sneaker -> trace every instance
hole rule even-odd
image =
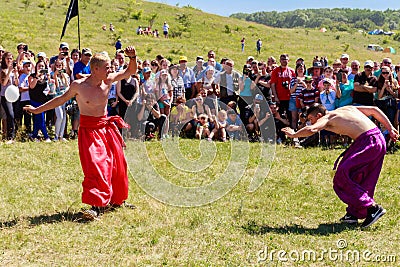
[[[48,139],[45,139],[46,144],[47,143],[51,143],[52,142],[50,138],[46,138]]]
[[[84,219],[93,221],[94,220],[99,220],[100,218],[100,208],[98,207],[92,206],[91,209],[84,210],[83,213],[83,217]]]
[[[367,211],[367,216],[363,223],[362,222],[361,228],[366,228],[373,224],[374,223],[381,217],[386,213],[386,210],[381,206],[377,204],[374,205],[369,207]]]
[[[340,222],[345,223],[351,224],[355,224],[358,223],[358,218],[348,213],[346,213],[346,215],[341,218],[340,217]]]

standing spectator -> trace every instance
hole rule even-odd
[[[298,97],[299,97],[301,106],[302,110],[303,109],[312,105],[319,102],[319,90],[312,85],[312,79],[310,76],[306,76],[304,80],[306,85],[306,88],[302,90]]]
[[[116,70],[118,72],[124,69],[125,64],[126,66],[125,60],[125,56],[124,51],[120,49],[121,50],[117,50],[115,58],[118,62],[118,66]]]
[[[385,66],[389,67],[392,72],[392,60],[389,58],[385,58],[382,60],[381,67],[381,68],[374,72],[373,71],[374,76],[378,78],[380,75],[382,71],[382,68]],[[394,71],[392,74],[395,79],[397,76],[397,75]]]
[[[356,76],[359,72],[360,66],[360,62],[357,60],[353,60],[351,63],[351,73],[348,74],[348,79],[350,80],[354,80],[355,74]],[[376,77],[378,77],[377,75]]]
[[[48,74],[45,63],[43,61],[39,61],[35,67],[35,73],[29,77],[29,92],[31,105],[34,107],[38,107],[47,102],[48,98],[46,94],[48,91]],[[33,131],[31,137],[34,140],[38,140],[38,133],[40,129],[45,139],[45,142],[51,142],[47,130],[45,123],[44,112],[34,115],[34,122]]]
[[[196,81],[200,80],[202,75],[205,68],[205,66],[203,66],[204,60],[202,56],[197,56],[196,60],[196,64],[193,68],[194,76],[195,74],[195,79]]]
[[[51,68],[53,64],[54,64],[57,59],[64,61],[68,56],[69,58],[69,47],[68,43],[64,42],[62,42],[59,47],[59,54],[54,56],[50,58],[49,67]]]
[[[289,110],[291,113],[291,128],[295,130],[297,129],[299,118],[299,114],[301,111],[301,106],[299,96],[301,93],[307,86],[305,82],[305,65],[300,63],[296,65],[295,74],[296,76],[292,78],[290,85],[290,92],[291,94],[289,102]]]
[[[342,54],[340,58],[341,64],[341,69],[347,69],[349,74],[350,72],[351,74],[351,67],[347,66],[349,59],[349,55],[347,54]]]
[[[286,115],[289,119],[291,121],[289,109],[290,91],[289,87],[291,79],[295,76],[295,71],[288,66],[289,58],[288,54],[282,54],[280,57],[280,66],[274,69],[271,74],[271,89],[274,97],[274,101],[276,102],[279,107],[279,111],[281,114],[286,113]]]
[[[323,87],[320,93],[320,100],[322,104],[326,109],[326,110],[331,111],[335,109],[335,104],[336,94],[335,90],[331,88],[333,86],[333,82],[332,79],[328,78],[324,78],[323,83]]]
[[[378,79],[377,83],[378,99],[376,102],[377,106],[383,111],[388,118],[392,125],[395,125],[395,118],[397,111],[397,104],[396,100],[398,97],[399,83],[398,85],[397,79],[393,78],[391,68],[387,66],[383,66],[381,69],[381,74]]]
[[[87,77],[90,73],[91,75],[90,66],[90,60],[92,56],[92,52],[90,48],[83,48],[82,51],[82,56],[81,60],[74,64],[74,79],[79,79],[85,77]]]
[[[266,100],[268,102],[272,101],[272,96],[270,82],[271,77],[270,73],[267,72],[267,66],[265,62],[261,61],[262,62],[258,62],[258,68],[262,71],[256,76],[255,81],[255,82],[259,89],[262,93]]]
[[[209,65],[210,59],[213,59],[213,61],[215,64],[213,65],[218,72],[219,72],[223,70],[222,65],[218,62],[216,62],[216,55],[215,51],[211,50],[209,50],[207,56],[208,56],[208,60],[203,65],[204,67],[208,67],[206,66]]]
[[[325,79],[329,79],[330,88],[335,91],[336,89],[336,77],[333,73],[333,68],[329,66],[328,66],[324,68],[323,77],[323,79],[318,83],[318,87],[317,87],[320,91],[321,93],[324,89],[324,85],[323,84],[325,80]]]
[[[64,64],[61,60],[56,60],[53,66],[53,77],[54,79],[56,92],[55,96],[60,96],[64,94],[66,90],[69,86],[69,81],[68,74],[66,74]],[[55,134],[54,141],[65,141],[64,137],[64,131],[66,127],[66,119],[67,115],[66,113],[65,102],[63,104],[55,108],[56,119],[55,126]]]
[[[257,54],[260,55],[262,44],[262,42],[260,38],[259,38],[256,43],[256,46]]]
[[[165,21],[163,25],[163,33],[165,38],[169,38],[169,26],[166,21]]]
[[[245,38],[244,36],[241,40],[241,52],[243,53],[244,52],[245,44]]]
[[[178,67],[177,65],[171,65],[169,69],[170,74],[171,76],[172,94],[172,105],[175,106],[177,105],[177,101],[178,97],[182,97],[185,98],[185,102],[186,102],[185,93],[185,88],[183,80],[181,76],[179,76],[179,72]]]
[[[155,87],[154,92],[159,105],[161,114],[165,114],[168,118],[170,112],[171,106],[171,99],[173,95],[173,89],[171,84],[170,77],[167,70],[162,70],[160,74],[160,76]]]
[[[184,83],[185,89],[185,98],[187,99],[193,99],[196,93],[194,89],[195,81],[196,83],[195,76],[195,75],[192,69],[187,67],[187,57],[185,56],[180,56],[179,61],[179,76],[182,77]]]
[[[121,49],[122,48],[122,44],[121,39],[118,39],[115,44],[115,47],[117,51]]]
[[[276,59],[272,56],[270,56],[269,58],[268,56],[267,62],[267,66],[272,67],[276,64],[277,64],[277,63]]]
[[[336,96],[338,100],[336,105],[338,109],[339,108],[348,105],[352,105],[353,99],[352,94],[353,96],[354,86],[354,80],[349,80],[347,70],[340,70],[339,73],[341,76],[340,83],[337,84]]]
[[[324,76],[323,75],[323,67],[320,61],[316,61],[313,63],[313,67],[309,69],[308,73],[312,76],[313,82],[313,87],[317,88],[321,80],[323,80]]]
[[[13,60],[13,56],[11,52],[5,52],[2,57],[1,64],[1,71],[0,75],[1,87],[1,105],[5,111],[6,115],[7,125],[7,138],[10,144],[12,143],[15,137],[15,133],[16,131],[15,127],[14,106],[18,103],[12,103],[7,100],[5,96],[5,92],[8,86],[13,85],[18,86],[18,77],[19,79],[18,73],[17,64],[15,64]]]
[[[22,123],[25,127],[25,132],[29,134],[31,133],[31,126],[32,118],[31,114],[24,110],[23,111],[23,106],[30,105],[29,88],[29,84],[28,80],[29,76],[31,73],[32,69],[32,65],[30,61],[26,61],[23,65],[23,71],[19,77],[19,89],[21,93],[20,98],[20,103],[17,114],[20,121],[19,123],[22,127]]]
[[[372,106],[375,104],[373,103],[374,95],[377,90],[377,78],[373,75],[372,70],[374,66],[373,61],[369,60],[364,63],[364,71],[358,74],[354,78],[354,88],[353,101],[353,105],[362,106]]]
[[[237,93],[239,93],[239,85],[240,73],[235,70],[234,69],[234,61],[229,59],[225,62],[225,71],[222,72],[219,76],[220,97],[220,101],[226,104],[233,100],[236,104],[238,100],[237,97]]]
[[[70,60],[66,65],[66,71],[69,76],[71,80],[71,83],[74,79],[74,75],[73,74],[74,70],[74,66],[79,60],[80,62],[81,56],[81,52],[77,49],[73,49],[70,54],[71,59]]]
[[[239,80],[239,92],[240,90],[239,97],[238,106],[242,120],[244,121],[242,117],[247,106],[252,104],[253,100],[253,91],[255,90],[256,84],[252,81],[250,77],[251,73],[251,66],[249,65],[245,65],[243,69],[243,75]]]

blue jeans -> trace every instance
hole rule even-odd
[[[37,138],[38,136],[38,132],[40,129],[45,139],[47,139],[49,138],[45,122],[44,112],[42,112],[42,113],[34,115],[34,123],[32,135],[32,138]],[[31,105],[34,107],[38,107],[43,104],[32,100],[31,101]]]

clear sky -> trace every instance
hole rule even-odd
[[[375,10],[400,9],[400,0],[332,0],[325,1],[323,0],[239,0],[195,0],[197,1],[189,0],[150,0],[154,2],[158,2],[174,6],[178,5],[180,7],[189,5],[193,7],[198,8],[205,12],[225,16],[229,16],[230,14],[242,12],[245,13],[251,13],[261,11],[286,11],[298,9],[319,8],[365,8]]]

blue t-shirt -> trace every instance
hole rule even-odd
[[[338,98],[337,105],[335,105],[339,108],[347,105],[352,105],[353,99],[352,94],[354,90],[354,82],[353,80],[349,80],[347,84],[340,84],[341,96],[339,100]]]
[[[78,61],[78,62],[74,64],[74,68],[73,73],[75,79],[77,79],[76,75],[79,74],[91,74],[90,68],[90,64],[86,65],[88,66],[84,65],[81,61]]]
[[[244,87],[243,91],[240,92],[240,96],[248,96],[246,97],[252,96],[251,87],[252,81],[248,76],[244,81]],[[243,76],[242,79],[244,78]]]

